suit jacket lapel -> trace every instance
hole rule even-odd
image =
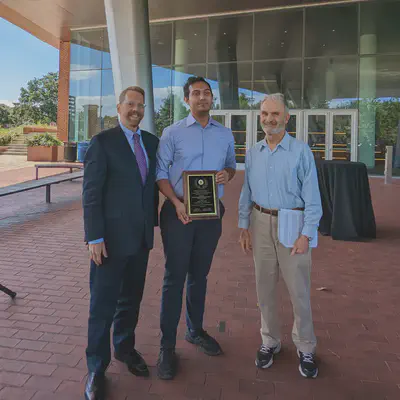
[[[153,153],[150,142],[149,137],[150,133],[146,132],[147,131],[142,131],[142,138],[149,162],[148,171],[148,176],[155,172],[156,164],[156,159]],[[148,183],[149,179],[147,179],[145,185]]]
[[[139,168],[137,164],[137,162],[136,158],[128,141],[123,131],[119,126],[118,138],[119,146],[121,153],[120,153],[122,158],[123,157],[130,160],[130,164],[132,165],[134,174],[141,184],[142,184],[142,180]]]

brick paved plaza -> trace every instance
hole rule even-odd
[[[156,378],[155,366],[158,352],[160,291],[163,274],[163,257],[158,228],[155,248],[151,254],[146,287],[137,334],[138,349],[150,365],[152,377],[148,379],[137,378],[129,374],[124,366],[114,361],[108,371],[112,393],[109,399],[166,400],[202,399],[207,400],[351,400],[398,400],[400,396],[400,256],[400,183],[385,187],[382,179],[370,179],[379,238],[371,242],[339,242],[323,236],[315,253],[312,280],[312,301],[316,332],[319,341],[318,356],[321,376],[309,382],[299,375],[297,357],[291,339],[292,311],[286,290],[282,284],[280,308],[284,335],[283,350],[270,370],[258,371],[254,364],[254,357],[260,343],[259,322],[252,259],[242,254],[238,245],[237,202],[243,176],[240,172],[228,189],[224,200],[227,209],[223,233],[209,279],[205,328],[217,337],[225,351],[225,356],[214,358],[205,356],[183,340],[184,320],[180,326],[178,350],[181,360],[181,370],[175,381],[163,382]],[[19,292],[15,303],[0,292],[0,400],[73,400],[82,398],[86,369],[84,355],[88,309],[88,256],[83,242],[81,201],[81,181],[75,181],[53,186],[52,205],[45,204],[44,188],[0,199],[0,282]],[[35,173],[28,168],[11,180],[32,179]],[[3,183],[7,180],[3,171]]]

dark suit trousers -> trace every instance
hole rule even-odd
[[[186,296],[186,321],[189,331],[194,334],[202,329],[207,283],[207,276],[210,270],[214,253],[222,232],[222,224],[221,219],[209,220],[197,220],[185,225],[177,218],[175,208],[171,202],[166,201],[162,208],[160,218],[160,226],[166,261],[162,295],[161,314],[161,329],[162,333],[161,348],[175,348],[176,342],[177,328],[181,314],[184,283],[187,279]],[[221,213],[224,209],[221,203]]]
[[[88,329],[88,346],[86,350],[87,362],[89,372],[104,373],[111,361],[110,336],[110,327],[114,324],[113,342],[115,351],[119,353],[131,352],[135,345],[135,330],[138,320],[140,305],[142,299],[145,281],[149,253],[149,249],[142,248],[136,255],[121,259],[115,258],[105,258],[102,266],[97,266],[91,261],[90,280],[90,290],[91,294]]]

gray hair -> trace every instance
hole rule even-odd
[[[280,103],[284,105],[285,109],[285,114],[288,114],[289,112],[289,107],[288,107],[286,102],[285,97],[282,93],[275,93],[273,94],[267,94],[262,101],[260,107],[261,108],[265,101],[270,100],[272,100]]]

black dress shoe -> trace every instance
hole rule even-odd
[[[133,350],[129,353],[122,354],[120,353],[114,353],[115,359],[126,364],[130,372],[136,376],[147,377],[150,375],[149,370],[145,361],[139,352]]]
[[[159,378],[163,380],[172,380],[175,376],[177,372],[178,364],[178,359],[174,349],[161,349],[159,355],[157,366],[157,373]]]
[[[89,373],[88,376],[85,388],[85,400],[105,400],[105,395],[106,384],[105,375],[103,374]]]

